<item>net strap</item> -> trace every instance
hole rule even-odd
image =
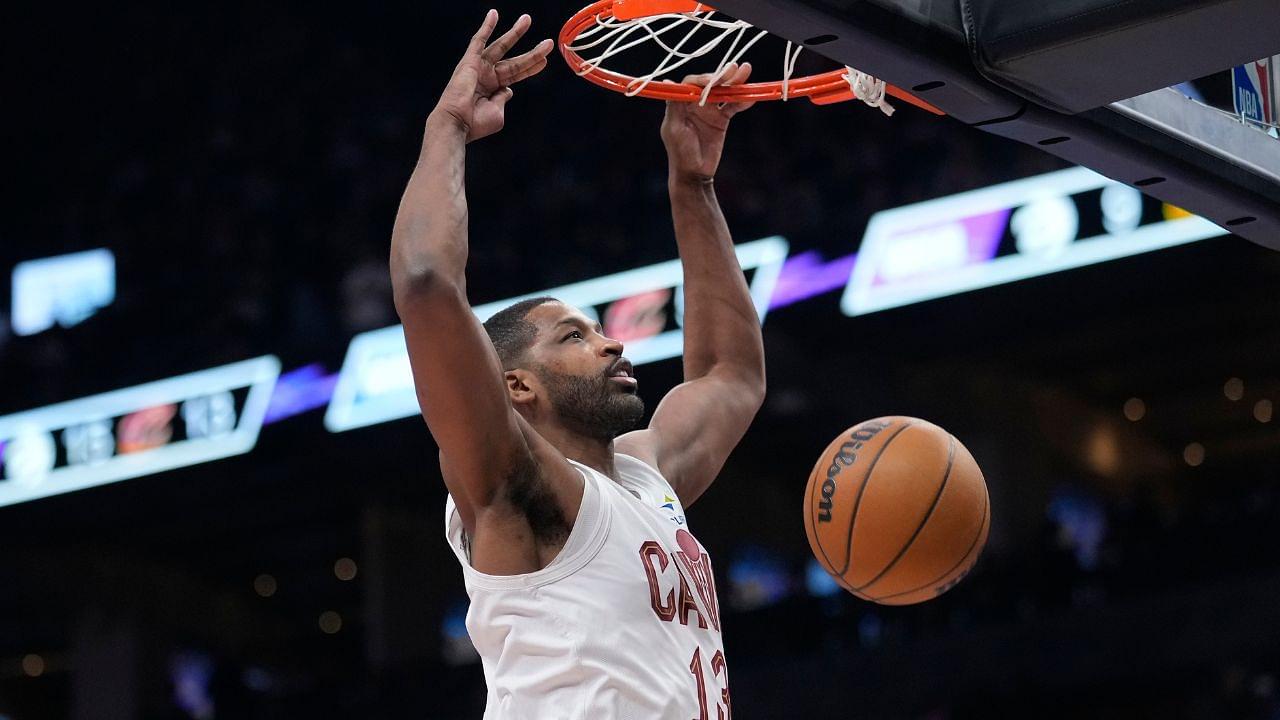
[[[869,106],[878,108],[887,116],[892,116],[895,111],[894,107],[887,102],[886,95],[886,85],[884,81],[850,67],[846,66],[846,73],[840,76],[848,82],[855,98],[860,100]]]

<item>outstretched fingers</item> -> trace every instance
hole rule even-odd
[[[515,22],[510,29],[483,49],[482,56],[491,63],[495,64],[503,58],[510,49],[514,46],[530,27],[532,18],[527,14],[522,14]]]
[[[512,85],[536,74],[546,67],[548,62],[547,58],[554,46],[550,39],[546,39],[527,52],[513,58],[503,60],[495,64],[495,71],[500,85],[505,86]]]
[[[485,18],[480,28],[471,39],[468,50],[468,54],[475,55],[479,55],[483,53],[489,38],[492,34],[498,23],[498,13],[496,9],[490,9],[486,14]]]

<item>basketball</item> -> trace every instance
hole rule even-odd
[[[820,564],[841,586],[859,598],[886,605],[906,605],[926,601],[947,592],[969,572],[984,548],[990,525],[989,497],[984,477],[970,453],[952,434],[926,421],[908,417],[884,417],[863,422],[844,431],[827,446],[813,468],[805,490],[804,523],[810,547]]]

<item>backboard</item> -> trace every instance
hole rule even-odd
[[[1184,81],[1214,76],[1229,77],[1235,66],[1280,54],[1280,16],[1271,0],[1085,0],[1048,4],[1007,3],[996,0],[861,0],[720,0],[715,7],[835,60],[858,68],[912,92],[968,126],[1029,144],[1202,216],[1236,234],[1280,251],[1280,142],[1265,124],[1242,122],[1227,98],[1225,107],[1188,96]]]

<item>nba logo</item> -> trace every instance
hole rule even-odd
[[[1275,58],[1263,59],[1237,66],[1233,70],[1233,96],[1236,112],[1242,119],[1264,125],[1272,125],[1277,121],[1276,100],[1276,88],[1277,80],[1274,76],[1276,68]]]

